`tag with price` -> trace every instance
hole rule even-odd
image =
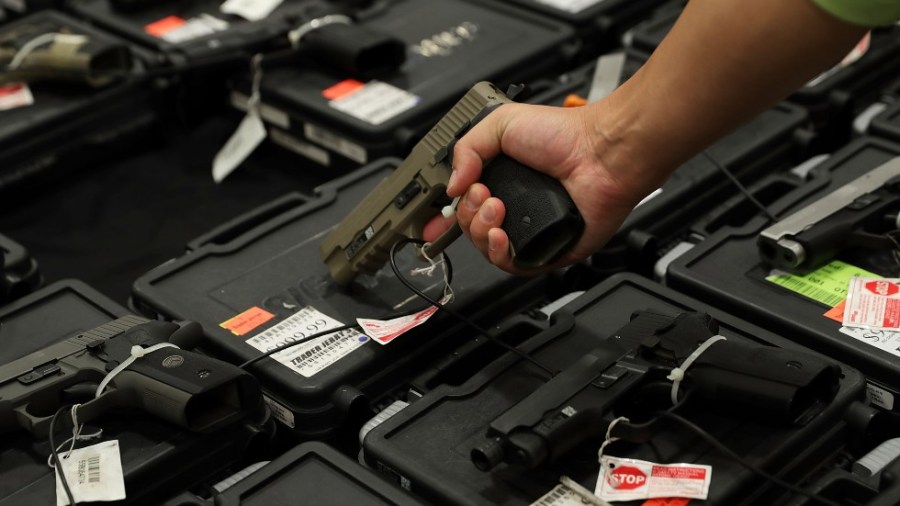
[[[306,377],[310,377],[331,365],[368,341],[368,337],[358,331],[352,329],[330,333],[274,354],[272,358],[294,371]],[[269,351],[286,344],[307,338],[313,335],[343,326],[342,323],[320,312],[311,306],[306,306],[288,318],[245,342],[262,352]]]
[[[64,506],[69,504],[68,498],[62,484],[59,474],[61,468],[65,475],[70,489],[77,503],[100,501],[116,501],[125,499],[126,495],[118,441],[113,440],[74,450],[65,457],[65,452],[59,453],[60,461],[56,471],[57,506]]]

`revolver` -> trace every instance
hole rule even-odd
[[[106,86],[133,69],[133,57],[129,47],[125,44],[73,32],[70,28],[51,22],[44,21],[18,25],[0,33],[0,86],[20,82],[56,81],[77,82],[96,88]]]
[[[759,253],[763,261],[775,267],[795,272],[806,272],[816,269],[829,261],[845,247],[859,247],[877,250],[887,250],[900,247],[897,235],[900,229],[900,158],[896,157],[849,183],[760,232],[757,242]]]
[[[718,323],[707,314],[692,312],[669,315],[649,310],[633,313],[631,321],[598,346],[498,417],[489,426],[485,443],[472,449],[470,455],[474,465],[482,471],[489,471],[502,462],[533,469],[556,459],[600,434],[619,416],[627,416],[630,421],[613,426],[612,436],[636,443],[648,441],[659,428],[659,411],[678,408],[690,402],[760,417],[785,425],[804,425],[824,409],[836,395],[840,374],[839,366],[813,354],[729,340],[714,341],[684,372],[683,385],[674,391],[667,376],[709,338],[718,335]]]
[[[479,82],[421,139],[394,172],[375,187],[369,195],[327,235],[320,245],[320,252],[333,279],[339,284],[347,285],[360,273],[374,273],[386,263],[391,246],[403,238],[420,238],[424,224],[439,213],[448,200],[445,193],[449,178],[454,144],[465,132],[499,106],[511,102],[510,98],[489,82]],[[500,155],[485,165],[481,180],[506,206],[506,215],[502,226],[509,236],[513,259],[518,268],[532,268],[542,266],[557,259],[577,242],[584,230],[584,222],[571,198],[558,180],[527,167],[504,155]],[[438,239],[425,246],[425,254],[431,257],[439,253],[461,234],[461,228],[456,223]]]
[[[89,422],[116,408],[136,408],[193,432],[211,432],[257,413],[262,406],[261,390],[256,380],[242,369],[213,358],[170,346],[147,348],[167,342],[185,348],[191,348],[202,336],[201,326],[192,322],[183,325],[153,321],[135,316],[126,316],[51,345],[0,367],[0,434],[23,428],[39,438],[46,437],[54,414],[68,397],[76,398],[90,390],[90,399],[77,407],[79,422]],[[92,391],[109,373],[135,352],[134,348],[149,350],[115,375],[102,393]],[[64,426],[71,427],[72,420],[68,416],[59,418]]]

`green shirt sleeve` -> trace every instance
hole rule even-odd
[[[871,27],[891,24],[900,19],[900,0],[811,0],[818,6],[835,17],[854,24]]]

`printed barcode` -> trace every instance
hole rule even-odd
[[[95,455],[86,459],[87,467],[88,483],[99,483],[101,480],[101,476],[100,455]]]
[[[541,506],[551,506],[568,495],[567,490],[560,486],[559,485],[541,499],[536,505]]]
[[[814,286],[810,285],[804,281],[788,277],[782,277],[777,280],[777,284],[779,284],[809,298],[830,306],[835,306],[843,300],[845,296],[835,294]]]

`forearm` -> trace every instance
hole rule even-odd
[[[674,169],[718,138],[765,110],[841,59],[864,34],[865,29],[836,19],[807,0],[691,0],[670,33],[644,66],[608,98],[592,106],[590,113],[597,140],[596,150],[603,162],[626,182],[632,180],[639,191],[648,191],[666,179]]]

